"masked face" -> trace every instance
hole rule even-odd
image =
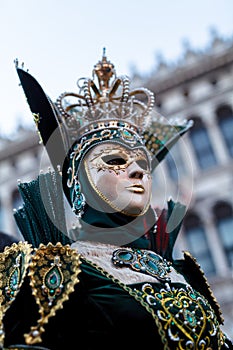
[[[115,143],[105,143],[105,144],[95,146],[86,156],[84,160],[85,169],[90,183],[93,188],[102,199],[109,204],[113,211],[118,211],[131,216],[135,216],[144,214],[150,204],[151,192],[151,186],[152,182],[151,178],[150,165],[146,152],[141,149],[129,149]]]

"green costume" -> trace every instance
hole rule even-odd
[[[83,95],[74,93],[79,103],[61,105],[63,99],[67,94],[63,94],[55,104],[46,96],[37,82],[26,72],[17,67],[20,79],[36,121],[40,135],[55,169],[58,164],[63,164],[62,170],[49,171],[30,183],[19,184],[19,189],[25,205],[15,213],[15,219],[26,241],[5,248],[1,256],[0,266],[2,275],[1,302],[2,327],[1,340],[4,348],[19,349],[43,349],[58,350],[83,348],[88,349],[150,349],[233,349],[232,343],[221,330],[222,318],[220,308],[213,295],[202,270],[189,252],[184,252],[184,259],[173,260],[173,248],[181,225],[185,210],[184,206],[171,200],[157,218],[155,211],[150,205],[142,216],[133,217],[122,212],[110,212],[108,203],[95,192],[82,165],[83,160],[90,149],[101,143],[110,142],[122,145],[128,149],[146,149],[151,160],[151,172],[156,167],[179,137],[189,129],[190,123],[172,126],[159,120],[152,122],[149,129],[145,129],[145,120],[152,108],[153,100],[151,93],[145,89],[129,91],[127,78],[116,78],[113,84],[109,82],[115,67],[104,57],[94,68],[99,81],[99,90],[91,79],[84,81]],[[63,190],[75,213],[80,217],[81,228],[67,231],[63,198]],[[148,98],[147,105],[132,98],[141,90]],[[123,88],[122,95],[116,97],[116,91],[121,84]],[[84,198],[92,198],[87,204]]]

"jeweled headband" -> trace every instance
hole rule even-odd
[[[113,64],[107,59],[104,48],[102,59],[94,66],[92,78],[83,78],[78,80],[79,93],[72,93],[66,92],[60,95],[55,102],[51,101],[37,81],[26,71],[18,66],[18,61],[16,61],[16,68],[28,102],[38,129],[41,140],[46,148],[52,164],[55,167],[64,165],[63,177],[67,178],[67,183],[63,182],[64,186],[73,187],[74,177],[81,160],[89,149],[96,144],[103,142],[119,142],[131,147],[144,147],[148,152],[152,160],[152,171],[165,156],[171,147],[192,125],[191,121],[182,120],[180,124],[169,123],[157,114],[153,117],[154,95],[149,89],[141,88],[130,90],[130,79],[126,76],[118,77]]]

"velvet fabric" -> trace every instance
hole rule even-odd
[[[51,318],[45,326],[45,331],[42,335],[43,340],[41,344],[36,344],[52,350],[78,349],[82,347],[86,350],[106,349],[126,349],[130,348],[138,350],[147,349],[153,347],[159,350],[164,350],[164,340],[151,314],[145,307],[118,284],[103,274],[90,264],[82,261],[80,278],[73,293],[71,293],[68,300],[64,302],[62,309],[58,310],[55,316]],[[5,345],[8,346],[14,344],[24,344],[24,339],[23,334],[28,332],[31,326],[36,324],[39,317],[38,309],[31,292],[28,279],[27,278],[16,300],[6,315],[5,320],[5,328],[6,334]],[[215,333],[209,345],[211,349],[228,349],[224,346],[219,347],[217,343],[218,332]],[[129,286],[131,290],[141,290],[143,283],[137,283]],[[168,341],[170,349],[177,349],[177,342],[170,338]],[[160,283],[155,283],[151,286],[158,292],[165,287]],[[170,287],[179,288],[183,286],[178,283],[173,283]],[[209,304],[207,303],[204,308],[207,316],[209,313]],[[157,303],[153,308],[156,313],[160,304]],[[206,325],[205,332],[209,331],[209,324]],[[228,347],[232,349],[230,342]]]
[[[151,283],[137,283],[124,285],[82,257],[80,266],[81,271],[74,289],[58,311],[44,326],[41,343],[33,345],[44,347],[50,350],[78,349],[82,347],[86,350],[133,349],[139,350],[153,348],[160,350],[179,350],[176,334],[187,335],[188,331],[192,332],[192,338],[197,344],[195,336],[208,340],[202,350],[213,349],[224,350],[233,348],[229,340],[220,346],[221,335],[219,311],[203,276],[198,267],[190,261],[186,260],[174,261],[172,257],[173,248],[180,228],[185,208],[181,204],[168,201],[168,209],[163,209],[157,221],[154,209],[150,206],[144,215],[134,218],[118,212],[111,213],[107,203],[100,198],[89,183],[83,166],[79,172],[79,179],[85,195],[89,199],[81,222],[83,226],[76,239],[152,250],[171,261],[175,269],[183,275],[188,284],[195,287],[195,292],[185,291],[184,298],[192,302],[187,304],[191,311],[185,311],[187,307],[182,300],[174,298],[174,291],[179,290],[182,294],[188,285],[179,283],[170,283],[171,293],[166,285],[158,282]],[[5,347],[16,344],[25,344],[24,334],[29,332],[31,327],[36,325],[41,316],[27,276],[19,293],[4,317],[5,337]],[[172,317],[175,321],[176,314],[179,318],[180,324],[172,324],[172,335],[167,326]],[[199,329],[195,317],[201,321],[204,316],[203,329],[197,334],[195,327]],[[147,284],[154,294],[147,298],[143,290]],[[172,295],[169,304],[165,303],[166,293]],[[157,298],[156,303],[149,304],[148,301],[153,300],[155,293]],[[204,301],[200,309],[200,297]],[[38,262],[38,269],[42,268]],[[183,322],[187,320],[188,326]],[[212,314],[214,319],[209,319]]]

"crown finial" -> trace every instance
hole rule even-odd
[[[94,67],[93,71],[93,75],[96,75],[98,79],[100,89],[102,90],[106,90],[109,89],[109,82],[112,77],[116,75],[115,71],[114,66],[111,62],[107,60],[106,53],[106,49],[104,46],[103,51],[102,60],[97,62],[97,63]]]
[[[102,59],[95,64],[93,70],[93,79],[88,78],[82,79],[82,86],[79,86],[80,90],[79,94],[65,92],[59,96],[56,102],[56,106],[62,122],[67,126],[67,131],[73,140],[85,134],[95,130],[105,129],[106,125],[114,124],[117,129],[122,122],[124,125],[128,124],[130,128],[136,129],[139,134],[143,132],[144,128],[148,126],[151,120],[151,111],[154,105],[154,96],[152,92],[144,88],[138,88],[130,91],[130,79],[126,76],[116,77],[114,64],[107,60],[105,48],[103,50]],[[98,81],[99,87],[95,84],[95,77]],[[135,98],[141,94],[142,99]],[[73,102],[67,100],[72,98]]]

